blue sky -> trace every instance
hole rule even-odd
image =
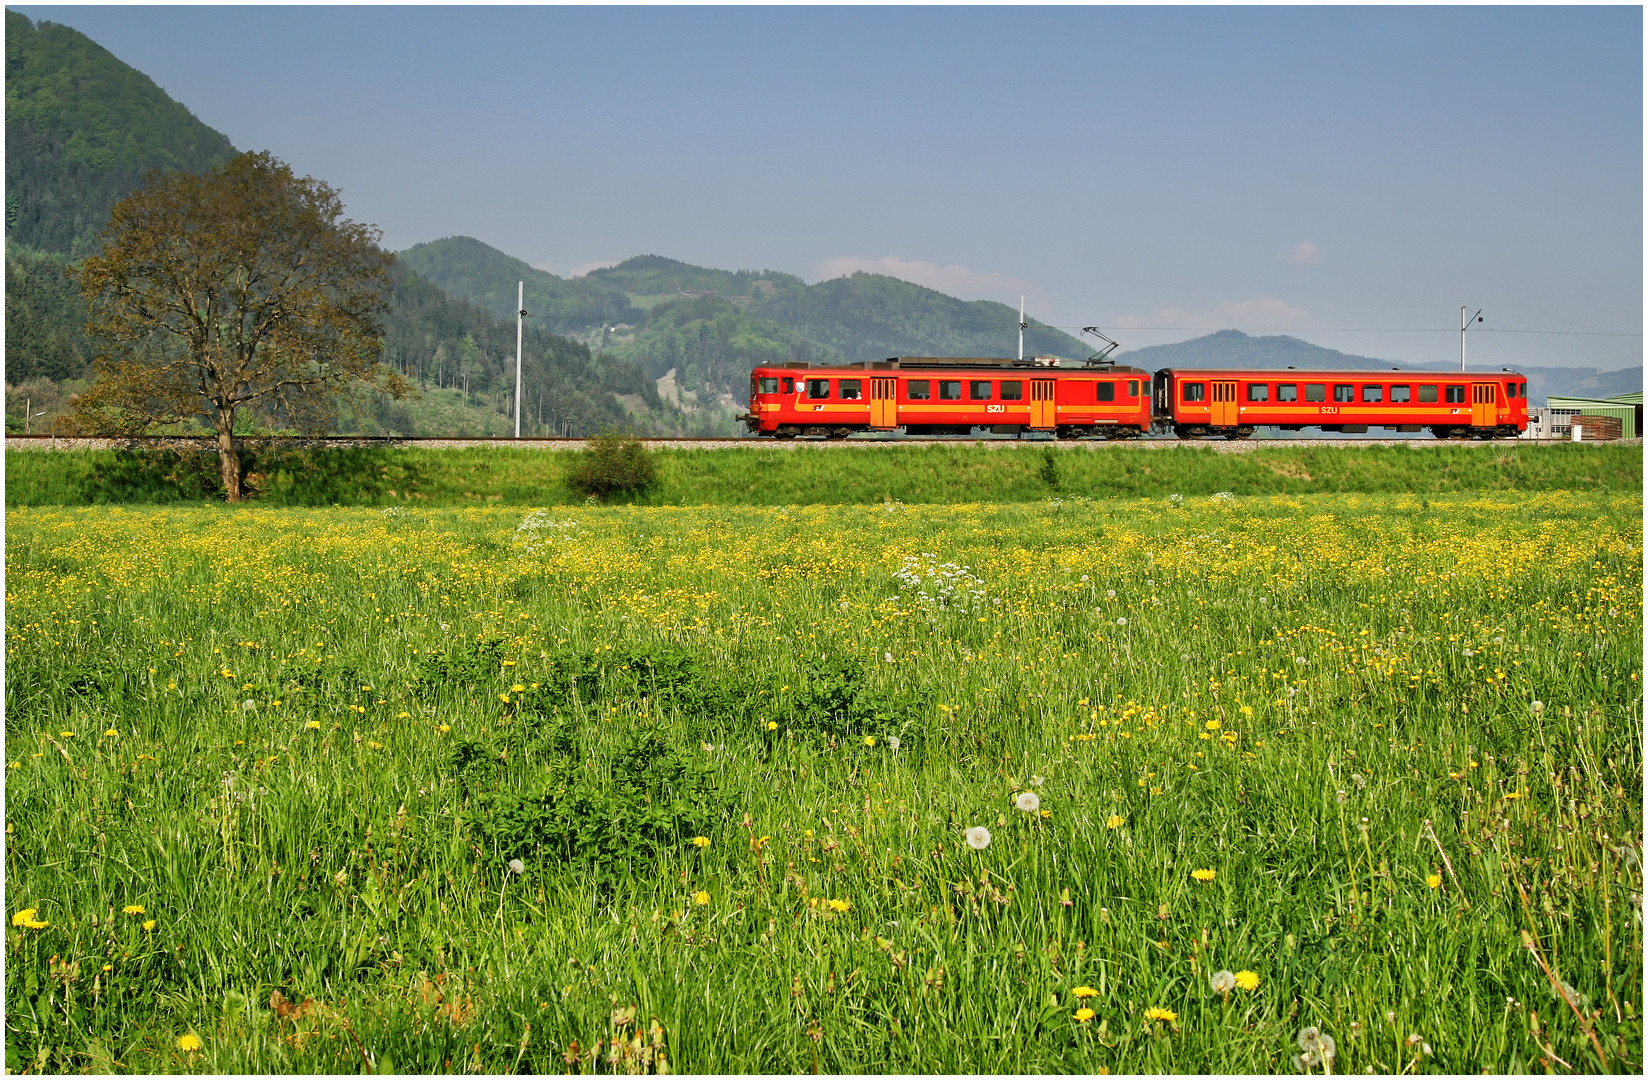
[[[391,249],[464,233],[561,275],[648,252],[715,267],[787,270],[811,281],[857,268],[883,270],[969,299],[1030,300],[1032,314],[1058,325],[1098,324],[1129,347],[1183,339],[1217,328],[1288,332],[1323,345],[1406,362],[1457,358],[1460,304],[1486,311],[1469,344],[1472,365],[1569,364],[1616,368],[1642,363],[1643,33],[1641,8],[1025,8],[19,7],[14,10],[77,28],[150,77],[241,149],[265,149],[340,188],[355,218],[379,224]]]

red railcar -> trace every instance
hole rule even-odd
[[[1527,378],[1514,371],[1493,372],[1237,370],[1169,368],[1155,373],[1155,415],[1160,425],[1183,437],[1210,436],[1249,437],[1257,426],[1274,425],[1290,431],[1312,426],[1326,431],[1367,432],[1371,426],[1413,432],[1429,428],[1438,438],[1513,437],[1526,430],[1528,419]]]
[[[753,434],[781,438],[812,434],[841,439],[855,432],[904,430],[908,434],[968,434],[978,427],[998,433],[1048,432],[1067,439],[1090,434],[1120,439],[1142,435],[1152,424],[1150,373],[1142,369],[1115,365],[1062,368],[1043,361],[943,358],[893,358],[886,361],[835,366],[786,365],[757,367],[751,374],[750,411],[742,417]]]

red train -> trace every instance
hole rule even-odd
[[[750,411],[742,417],[753,434],[783,439],[803,435],[843,438],[855,432],[902,430],[909,434],[970,434],[978,427],[1000,434],[1046,432],[1061,437],[1135,438],[1151,432],[1190,437],[1248,438],[1260,425],[1363,433],[1374,427],[1414,432],[1428,428],[1439,438],[1514,438],[1528,426],[1526,377],[1512,371],[1480,372],[1237,370],[1166,368],[1155,373],[1120,365],[1059,366],[1054,362],[983,359],[893,358],[883,362],[814,367],[804,364],[755,368],[751,377]]]

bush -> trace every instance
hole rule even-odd
[[[653,486],[657,478],[656,464],[652,455],[634,436],[615,433],[604,433],[589,439],[587,448],[569,468],[566,477],[568,485],[577,492],[604,500],[614,493],[641,494]]]

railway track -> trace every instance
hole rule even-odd
[[[712,450],[751,447],[793,450],[946,445],[961,445],[1003,449],[1031,447],[1101,450],[1136,447],[1155,451],[1183,446],[1203,446],[1222,453],[1241,453],[1262,449],[1346,448],[1408,445],[1418,449],[1432,446],[1501,447],[1511,445],[1562,445],[1566,440],[1438,440],[1430,437],[1393,439],[1371,438],[1309,438],[1229,440],[1223,439],[1184,439],[1168,436],[1126,440],[981,437],[857,436],[842,440],[800,438],[785,440],[749,437],[713,438],[648,437],[638,440],[655,448]],[[479,447],[509,447],[546,450],[581,450],[587,442],[580,438],[444,437],[396,437],[366,436],[303,438],[277,436],[242,438],[248,446],[273,445],[328,447],[421,447],[444,449]],[[130,449],[215,449],[215,439],[162,436],[118,438],[41,435],[7,435],[7,451]],[[1616,440],[1625,445],[1641,445],[1641,439]]]

